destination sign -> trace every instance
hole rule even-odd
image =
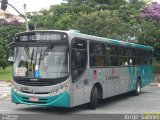
[[[15,42],[40,42],[55,41],[66,40],[67,39],[67,35],[65,34],[59,33],[45,32],[38,32],[36,33],[26,33],[20,34],[15,37]]]

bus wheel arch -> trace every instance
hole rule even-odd
[[[103,98],[103,94],[102,85],[99,83],[95,83],[93,87],[92,88],[90,96],[90,100],[89,107],[91,109],[96,109],[96,108],[98,104],[98,100]]]
[[[138,76],[136,82],[139,82],[140,84],[141,89],[142,87],[142,83],[141,78],[142,77]]]
[[[98,95],[100,95],[98,97],[99,99],[103,99],[103,92],[102,85],[98,82],[96,83],[95,83],[93,87],[96,86],[98,91]]]
[[[138,75],[135,86],[137,88],[133,91],[133,95],[138,96],[141,92],[142,84],[140,75],[139,77]]]

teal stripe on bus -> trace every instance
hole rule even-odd
[[[128,68],[130,76],[130,78],[128,87],[129,91],[135,90],[136,82],[137,78],[140,77],[141,79],[141,86],[143,87],[150,84],[154,79],[154,75],[153,72],[154,74],[153,70],[154,72],[154,67],[152,66],[139,66],[137,67],[130,67]]]

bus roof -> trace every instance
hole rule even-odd
[[[154,50],[154,48],[150,46],[143,45],[127,42],[126,42],[118,40],[112,39],[101,37],[90,35],[84,34],[73,30],[69,31],[71,30],[67,31],[69,35],[70,34],[71,34],[75,37],[83,38],[87,39],[86,38],[90,40],[97,41],[105,42],[115,45],[119,45],[129,47],[131,47],[143,49],[147,49]]]
[[[72,36],[72,38],[76,37],[84,39],[86,39],[94,41],[99,41],[109,43],[115,45],[119,45],[129,47],[144,49],[147,49],[154,50],[154,48],[150,46],[143,45],[127,42],[126,42],[118,40],[112,39],[101,37],[90,35],[85,34],[81,33],[79,32],[81,31],[75,30],[67,30],[69,31],[61,30],[35,30],[31,31],[24,31],[27,32],[37,32],[35,31],[39,32],[38,31],[40,32],[45,31],[49,31],[62,32],[67,33],[67,34]],[[24,33],[23,31],[22,33]],[[20,34],[19,32],[18,34]]]

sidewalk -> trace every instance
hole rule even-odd
[[[11,85],[11,83],[9,82],[4,81],[0,81],[0,87],[10,87]]]
[[[160,83],[156,82],[152,82],[154,83],[149,84],[149,86],[156,86],[160,87]]]
[[[9,97],[11,93],[10,91],[11,89],[11,83],[9,82],[4,81],[0,81],[0,100],[2,100]]]
[[[0,100],[4,99],[8,96],[5,92],[5,94],[1,94],[0,92]]]

